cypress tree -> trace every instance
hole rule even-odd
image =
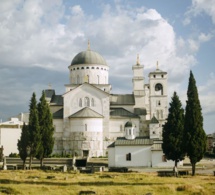
[[[28,155],[28,151],[27,150],[29,146],[29,134],[28,127],[24,122],[24,126],[23,124],[21,135],[19,140],[18,141],[17,145],[19,152],[20,157],[23,161],[23,169],[25,169],[26,165],[26,160]]]
[[[34,157],[35,157],[38,152],[39,146],[40,148],[41,141],[40,130],[39,126],[38,115],[37,105],[36,96],[34,92],[33,94],[30,102],[29,117],[29,126],[28,124],[29,130],[29,136],[30,156],[29,167],[31,170],[32,161]]]
[[[163,134],[162,132],[163,140],[162,149],[167,159],[175,161],[175,165],[177,168],[177,162],[184,159],[185,155],[185,153],[183,147],[184,126],[184,110],[178,96],[176,92],[174,92],[173,96],[170,103],[169,112],[168,116],[167,121],[163,126]]]
[[[52,152],[54,144],[54,137],[53,139],[54,130],[52,118],[52,115],[50,111],[49,106],[45,98],[45,92],[43,91],[41,96],[40,101],[38,104],[39,123],[40,128],[41,142],[41,144],[38,153],[36,157],[41,160],[40,161],[41,167],[43,166],[43,159],[49,156]]]
[[[203,128],[203,121],[202,110],[198,96],[198,91],[196,86],[196,82],[194,77],[192,71],[190,71],[189,84],[188,83],[187,98],[188,98],[186,103],[185,114],[185,122],[184,126],[185,130],[185,137],[184,135],[185,141],[185,145],[186,151],[191,163],[192,167],[192,174],[194,177],[195,173],[195,169],[196,163],[200,161],[203,157],[205,153],[206,149],[206,136],[205,132]]]

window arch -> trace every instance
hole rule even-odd
[[[94,107],[95,105],[94,99],[92,97],[91,102],[91,106]]]
[[[88,97],[85,97],[85,107],[89,107],[90,105],[90,101]]]
[[[78,74],[77,77],[77,84],[80,84],[80,78]]]
[[[155,91],[156,95],[163,95],[163,88],[162,84],[158,83],[155,85]]]
[[[99,85],[99,75],[97,75],[97,81]]]
[[[79,102],[79,107],[82,107],[82,99],[80,97]]]

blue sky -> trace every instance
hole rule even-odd
[[[65,92],[64,85],[69,83],[69,74],[68,67],[75,55],[87,48],[87,41],[90,40],[91,49],[101,54],[110,66],[109,81],[112,86],[112,93],[132,93],[132,66],[136,61],[136,55],[140,54],[140,61],[144,66],[144,73],[147,82],[148,73],[156,68],[156,64],[158,60],[160,69],[168,72],[168,87],[169,101],[174,91],[177,92],[183,105],[185,106],[189,73],[192,69],[196,80],[204,118],[204,126],[206,133],[215,132],[215,56],[215,3],[211,0],[182,0],[178,1],[166,0],[105,0],[0,0],[0,81],[1,85],[0,102],[0,119],[5,120],[22,112],[28,112],[30,99],[33,92],[36,92],[38,100],[41,95],[41,91],[48,88],[49,82],[59,95]]]

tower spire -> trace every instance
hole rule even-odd
[[[136,64],[139,65],[140,65],[139,58],[139,54],[137,54],[137,60]]]
[[[90,40],[88,40],[88,46],[87,50],[90,50]]]
[[[159,70],[158,64],[158,60],[157,62],[156,66],[156,70]]]

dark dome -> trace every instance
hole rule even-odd
[[[125,126],[126,127],[132,127],[132,125],[133,127],[132,122],[130,122],[130,121],[126,123]]]
[[[77,54],[73,59],[71,63],[71,65],[86,64],[92,64],[107,65],[105,60],[99,53],[89,50],[85,51],[83,51]]]

